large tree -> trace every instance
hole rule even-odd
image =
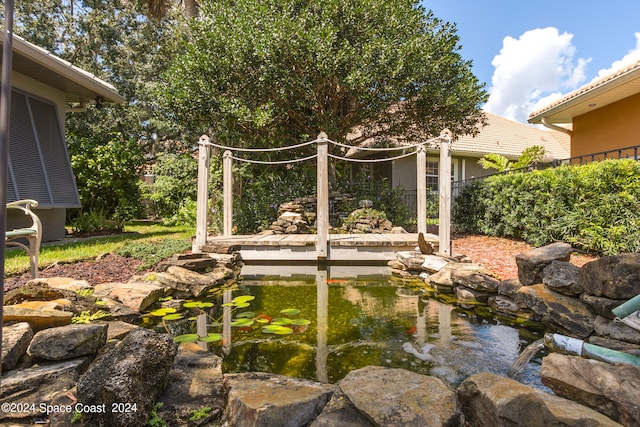
[[[145,0],[33,0],[17,2],[15,33],[115,85],[128,102],[121,105],[102,104],[88,105],[85,111],[66,114],[66,138],[83,208],[87,210],[98,209],[108,215],[131,216],[139,206],[140,197],[137,185],[145,161],[144,152],[152,150],[153,134],[161,141],[178,139],[175,129],[158,120],[153,111],[152,90],[157,77],[167,66],[173,55],[174,42],[182,32],[177,9],[168,9],[161,21],[151,21],[145,18]]]
[[[443,22],[412,0],[220,0],[204,4],[198,19],[192,20],[189,38],[184,41],[184,53],[177,57],[159,85],[162,105],[166,114],[197,132],[212,131],[220,139],[236,145],[287,145],[314,137],[323,130],[332,139],[356,144],[370,138],[388,138],[416,142],[438,134],[446,127],[456,134],[474,133],[485,120],[479,106],[488,98],[484,88],[472,73],[470,61],[463,60],[455,25]],[[359,130],[356,136],[346,137],[355,129]]]

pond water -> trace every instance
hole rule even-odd
[[[255,296],[244,309],[225,307],[224,341],[208,343],[210,349],[223,357],[223,372],[270,372],[335,384],[352,370],[371,365],[402,368],[415,372],[439,377],[453,385],[457,385],[470,375],[481,372],[490,372],[506,376],[511,366],[526,347],[543,336],[543,329],[533,327],[526,328],[487,316],[488,311],[463,308],[427,296],[423,291],[413,290],[392,278],[382,270],[357,270],[353,267],[332,267],[309,274],[308,270],[297,275],[287,268],[280,267],[280,277],[271,277],[254,273],[265,268],[253,269],[251,273],[243,271],[239,287],[223,296],[227,302],[240,295]],[[308,325],[292,327],[296,333],[285,335],[262,332],[260,327],[250,326],[229,327],[229,321],[248,311],[249,317],[272,320],[282,317],[309,320]],[[517,376],[518,381],[543,389],[539,376],[540,358],[534,357]]]

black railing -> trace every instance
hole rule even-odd
[[[640,160],[639,153],[640,155],[640,145],[639,145],[605,151],[573,157],[565,159],[555,160],[554,159],[553,166],[572,164],[573,165],[578,164],[580,165],[585,163],[610,159],[631,159]]]

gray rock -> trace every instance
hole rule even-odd
[[[497,293],[500,281],[489,274],[484,273],[480,270],[475,270],[468,268],[456,268],[452,270],[451,277],[454,284],[463,286],[479,291],[491,293]],[[470,264],[459,264],[462,266],[472,265]]]
[[[163,405],[157,412],[158,417],[164,420],[170,425],[188,425],[192,411],[201,409],[206,407],[211,409],[207,418],[200,419],[200,423],[218,424],[225,406],[226,398],[221,367],[222,359],[214,354],[201,349],[195,344],[190,345],[182,344],[179,350],[170,373],[169,384],[159,400]]]
[[[3,326],[2,331],[2,372],[14,369],[20,359],[25,353],[34,333],[28,323],[24,322],[20,322],[9,326]]]
[[[149,282],[142,282],[135,281],[126,283],[119,283],[115,282],[99,284],[94,287],[94,296],[99,297],[111,298],[139,312],[144,310],[161,298],[165,297],[170,294],[170,289],[167,289],[163,286]]]
[[[422,271],[422,266],[425,261],[425,256],[417,252],[406,251],[404,252],[398,252],[396,256],[398,261],[405,265],[407,270],[411,270]]]
[[[117,320],[129,323],[133,323],[138,321],[141,319],[141,315],[139,311],[132,308],[122,303],[111,298],[105,297],[101,297],[100,299],[105,305],[109,313],[109,320]]]
[[[10,412],[0,411],[0,420],[22,418],[40,417],[39,405],[51,402],[61,391],[68,390],[73,387],[78,378],[79,372],[85,369],[88,363],[87,357],[48,365],[36,366],[22,370],[14,370],[2,375],[2,386],[0,390],[0,403],[19,403],[29,405],[33,405],[36,409],[35,413],[29,412]]]
[[[522,286],[518,279],[506,279],[508,280],[503,280],[499,283],[498,288],[498,294],[514,299],[518,293],[519,290]]]
[[[422,270],[427,272],[432,273],[439,271],[446,266],[450,261],[446,259],[435,255],[430,255],[428,254],[424,256],[424,261],[422,265]]]
[[[33,357],[46,360],[57,361],[71,359],[83,356],[95,354],[106,342],[108,324],[104,323],[101,324],[95,323],[89,324],[81,324],[69,325],[43,330],[36,333],[31,341],[27,351],[29,355]]]
[[[24,307],[20,307],[16,305],[5,305],[3,308],[3,320],[5,323],[14,322],[25,322],[29,324],[33,331],[37,331],[48,328],[70,324],[73,316],[72,312],[58,310],[38,309]]]
[[[338,390],[333,395],[330,401],[326,404],[321,413],[312,423],[310,427],[333,427],[337,426],[344,427],[374,427],[375,425],[358,410],[349,400],[342,391]]]
[[[176,266],[199,272],[204,272],[209,271],[216,267],[218,263],[216,259],[207,254],[195,253],[190,254],[178,254],[173,256],[167,260],[161,262],[156,266],[155,271],[164,272],[171,266]]]
[[[554,260],[547,266],[543,270],[543,275],[542,282],[555,291],[562,294],[570,296],[575,296],[581,294],[583,291],[578,283],[579,267],[567,262]]]
[[[351,372],[339,383],[340,389],[357,408],[362,413],[376,425],[383,426],[449,426],[458,425],[459,419],[456,407],[456,399],[455,394],[443,381],[438,378],[422,375],[402,369],[393,369],[376,366],[369,366]]]
[[[457,300],[462,303],[487,303],[489,297],[488,293],[472,289],[465,286],[456,286],[455,291]]]
[[[518,278],[521,284],[526,286],[530,285],[543,283],[544,270],[553,260],[564,261],[569,261],[572,249],[570,244],[562,242],[557,242],[542,247],[533,249],[529,251],[516,255],[516,262],[518,269]]]
[[[581,267],[579,275],[579,284],[586,294],[596,296],[603,296],[611,299],[622,300],[630,299],[640,293],[640,253],[628,253],[619,255],[603,257],[585,264]]]
[[[554,292],[542,284],[523,287],[519,290],[515,301],[522,306],[529,307],[532,311],[541,316],[542,323],[562,333],[583,338],[589,336],[593,330],[596,316],[581,302],[577,299],[573,298]]]
[[[117,320],[107,322],[108,327],[107,332],[107,341],[116,339],[117,340],[121,340],[131,331],[140,327],[140,326]]]
[[[244,374],[229,374],[225,376],[225,382],[228,393],[228,401],[225,413],[225,421],[229,426],[296,427],[310,424],[321,412],[335,390],[334,386],[318,383],[311,381],[264,373],[246,373]]]
[[[551,388],[556,394],[589,407],[627,426],[640,425],[640,367],[624,364],[615,365],[590,359],[574,356],[568,356],[556,353],[551,353],[543,359],[541,370],[542,383]]]
[[[616,316],[612,313],[612,309],[613,309],[626,301],[620,300],[614,300],[604,297],[598,297],[590,295],[583,293],[579,297],[582,302],[587,306],[596,314],[607,318],[613,320]]]
[[[538,390],[514,380],[489,373],[479,373],[468,378],[457,388],[457,395],[465,420],[465,426],[472,427],[493,427],[510,426],[535,427],[562,426],[566,427],[603,426],[619,426],[619,424],[599,412],[569,400]]]
[[[177,352],[177,346],[169,335],[156,333],[148,329],[140,328],[131,331],[124,339],[109,351],[102,353],[78,380],[77,385],[78,401],[88,405],[106,405],[107,413],[83,413],[82,420],[85,425],[123,427],[145,424],[151,413],[153,406],[166,387],[173,362]],[[110,410],[112,403],[136,404],[136,410],[113,413]]]
[[[634,344],[640,344],[640,332],[630,327],[623,323],[612,321],[602,316],[598,316],[595,321],[594,326],[595,333],[599,336],[609,338]]]

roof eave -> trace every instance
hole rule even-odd
[[[634,94],[628,91],[620,91],[620,97],[615,92],[628,83],[640,78],[640,62],[634,66],[628,68],[617,75],[606,77],[595,83],[589,89],[589,85],[584,88],[579,89],[567,95],[555,104],[551,106],[532,113],[528,118],[528,122],[532,124],[542,124],[543,117],[555,124],[560,124],[571,123],[574,117],[593,110],[592,104],[598,105],[598,108],[605,106]],[[613,96],[605,98],[606,93]],[[638,89],[636,93],[640,92]]]
[[[92,74],[75,66],[70,63],[27,41],[18,36],[14,35],[12,43],[14,55],[17,54],[22,56],[35,65],[46,68],[61,78],[66,80],[69,84],[79,86],[92,93],[97,97],[101,97],[105,102],[122,103],[126,101],[124,97],[118,93],[114,86],[96,77]],[[86,101],[86,99],[74,99],[74,97],[69,97],[68,102],[79,102]],[[43,82],[48,83],[45,79]]]

